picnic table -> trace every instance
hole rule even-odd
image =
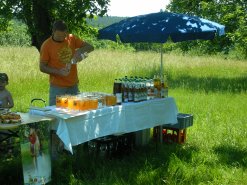
[[[65,109],[57,108],[54,106],[49,106],[45,107],[46,111],[38,110],[31,110],[29,114],[37,115],[41,115],[53,118],[55,118],[54,124],[52,124],[52,129],[54,129],[57,135],[62,141],[64,144],[65,148],[73,154],[72,146],[75,146],[86,142],[95,139],[105,136],[112,135],[120,135],[126,133],[135,132],[147,129],[166,124],[176,124],[178,111],[175,101],[173,97],[164,98],[156,99],[134,103],[135,102],[124,103],[120,105],[104,107],[99,109],[87,111],[70,111]]]

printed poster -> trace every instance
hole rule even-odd
[[[23,170],[24,184],[37,185],[45,184],[51,181],[51,168],[50,145],[50,126],[49,122],[40,122],[36,123],[21,125],[20,130],[20,140],[21,150],[22,162]]]

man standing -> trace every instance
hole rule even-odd
[[[52,32],[52,36],[45,40],[41,47],[40,54],[40,71],[44,73],[49,74],[50,87],[49,92],[49,105],[56,105],[56,95],[72,94],[76,94],[79,92],[78,85],[77,64],[71,63],[71,60],[78,62],[85,58],[87,56],[86,54],[94,50],[94,47],[88,43],[71,34],[68,33],[68,29],[66,24],[61,19],[53,24]]]

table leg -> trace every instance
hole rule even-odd
[[[160,142],[162,145],[163,141],[163,126],[159,126],[159,136]]]
[[[5,137],[1,139],[0,137],[0,143],[1,143],[6,140],[7,140],[12,137],[19,137],[18,132],[18,131],[7,130],[7,132],[0,132],[0,134],[5,136]]]

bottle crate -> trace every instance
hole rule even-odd
[[[168,143],[177,143],[181,144],[185,142],[186,140],[187,134],[186,136],[187,129],[188,127],[193,126],[193,115],[191,114],[178,113],[177,117],[178,123],[176,124],[167,124],[160,126],[154,128],[153,136],[156,141],[158,141]],[[162,128],[162,131],[159,130]]]
[[[185,143],[187,134],[187,129],[183,129],[171,128],[164,128],[163,126],[162,135],[163,142],[168,143],[176,143],[180,144]]]

